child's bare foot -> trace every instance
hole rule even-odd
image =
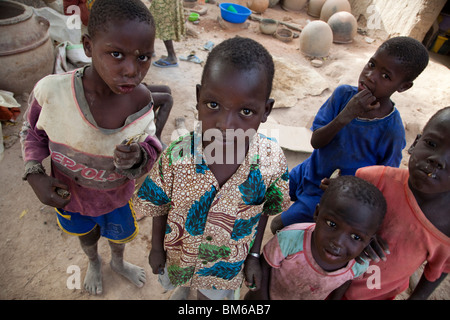
[[[102,280],[101,267],[102,263],[100,257],[98,257],[97,261],[91,262],[93,261],[89,261],[88,267],[84,282],[84,288],[88,293],[93,295],[102,294]]]
[[[110,264],[111,268],[116,272],[120,274],[136,285],[136,286],[140,288],[144,285],[146,281],[146,277],[145,270],[142,268],[122,260],[121,262],[115,262],[113,258]]]

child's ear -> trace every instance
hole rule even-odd
[[[198,111],[198,106],[200,95],[201,88],[201,84],[197,84],[196,87],[196,99],[197,101],[196,108]]]
[[[408,154],[412,154],[413,151],[418,141],[421,137],[423,135],[419,134],[418,134],[415,139],[415,140],[408,150]]]
[[[403,82],[400,87],[400,88],[396,91],[400,93],[405,91],[409,89],[413,86],[413,82],[411,81],[406,81],[408,82]]]
[[[313,218],[316,223],[319,213],[320,204],[317,204],[315,208],[315,209],[314,213]]]
[[[82,42],[84,50],[85,53],[87,57],[92,57],[92,41],[89,35],[85,34],[83,34],[82,38]]]
[[[270,98],[270,99],[267,100],[265,106],[265,111],[263,116],[261,120],[261,123],[263,123],[267,121],[267,119],[271,112],[275,101],[273,101],[275,100]]]

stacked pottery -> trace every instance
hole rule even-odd
[[[350,3],[346,0],[328,0],[323,4],[320,15],[320,20],[327,22],[330,17],[337,12],[344,11],[351,12],[351,8]]]
[[[269,6],[269,0],[248,0],[247,2],[247,6],[249,9],[258,13],[263,13]]]
[[[319,19],[321,11],[323,4],[327,1],[325,0],[310,0],[308,4],[308,9],[307,13],[311,16]]]
[[[353,39],[357,32],[357,22],[354,16],[350,13],[345,11],[341,11],[334,14],[329,18],[328,23],[332,29],[333,35],[333,42],[338,43],[349,43],[353,41]]]
[[[320,20],[316,20],[309,23],[305,26],[301,33],[300,38],[300,49],[302,53],[308,56],[313,57],[326,57],[329,53],[333,40],[333,34],[331,29],[329,25],[325,22]]]
[[[31,91],[38,80],[53,72],[54,64],[54,49],[49,34],[50,23],[45,19],[35,15],[30,7],[17,2],[9,1],[0,1],[0,32],[1,36],[0,47],[0,88],[17,94]]]
[[[297,12],[301,11],[305,6],[307,2],[307,0],[282,0],[281,4],[282,8],[288,11],[292,11]]]

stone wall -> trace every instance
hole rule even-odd
[[[367,31],[368,35],[374,37],[378,37],[386,39],[395,36],[410,36],[422,42],[426,34],[438,16],[445,4],[447,0],[400,0],[396,1],[390,0],[349,0],[352,8],[352,12],[358,21],[359,27]]]

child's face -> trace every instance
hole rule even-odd
[[[150,66],[151,58],[154,51],[154,44],[155,34],[153,29],[148,23],[136,21],[118,21],[110,24],[104,29],[108,31],[98,30],[93,39],[88,36],[83,36],[83,43],[87,57],[92,57],[92,67],[108,87],[116,94],[127,94],[134,90],[135,87],[139,85],[144,78]]]
[[[359,91],[367,89],[379,100],[388,99],[396,91],[401,92],[405,91],[412,86],[412,81],[405,81],[405,76],[400,61],[395,57],[387,54],[386,50],[380,49],[370,59],[361,72],[358,83],[358,87]]]
[[[204,80],[202,85],[197,85],[197,102],[198,118],[202,125],[202,130],[204,135],[207,130],[214,129],[218,129],[223,136],[223,145],[234,143],[237,140],[229,135],[239,129],[241,129],[245,132],[256,132],[261,122],[265,122],[271,111],[274,101],[271,99],[267,99],[267,94],[266,77],[265,73],[258,69],[246,70],[239,70],[219,61],[220,62],[213,62],[205,75]],[[204,146],[209,143],[203,141]],[[228,140],[226,135],[228,133]]]
[[[358,256],[370,242],[378,228],[373,209],[363,204],[352,197],[341,195],[334,200],[329,199],[324,203],[317,206],[315,216],[316,226],[312,236],[312,244],[311,244],[313,255],[317,263],[324,269],[329,271],[338,269],[343,267],[352,259]]]
[[[409,162],[409,186],[414,191],[418,191],[425,194],[436,194],[450,192],[450,111],[448,110],[443,112],[428,123],[422,135],[417,138],[410,150],[411,154]]]

